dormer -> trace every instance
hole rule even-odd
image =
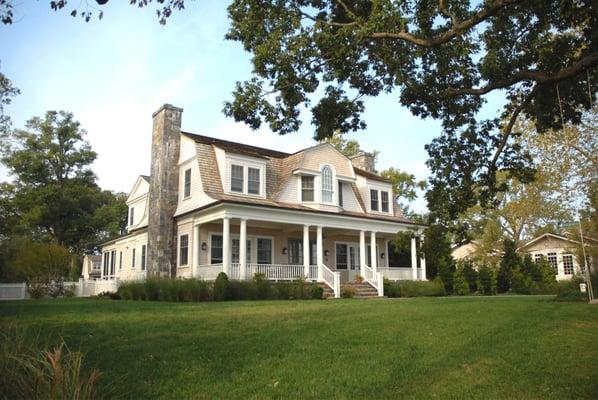
[[[218,166],[222,180],[223,191],[227,194],[244,196],[262,198],[266,198],[266,171],[268,158],[253,154],[244,154],[240,151],[236,152],[232,149],[226,149],[214,146]]]
[[[147,226],[147,210],[148,204],[149,182],[149,176],[140,175],[137,179],[126,201],[128,207],[127,222],[127,231],[135,230],[142,227]]]

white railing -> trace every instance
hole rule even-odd
[[[379,272],[375,272],[373,269],[366,265],[363,266],[365,274],[364,279],[377,290],[380,297],[384,296],[383,279],[383,275]]]
[[[196,278],[210,281],[215,280],[219,273],[223,271],[223,264],[214,264],[200,265],[194,268],[193,278]]]
[[[252,279],[255,274],[263,274],[267,280],[272,280],[276,281],[283,280],[296,280],[305,277],[304,265],[276,264],[259,264],[251,263],[247,265],[247,278]]]
[[[27,287],[26,283],[4,283],[0,285],[0,300],[13,300],[24,299],[28,297]]]
[[[116,292],[118,289],[119,283],[117,279],[113,280],[80,280],[78,288],[78,295],[84,297],[94,296],[106,292]]]
[[[231,263],[230,266],[229,274],[228,275],[229,279],[239,280],[240,278],[240,268],[241,264],[239,263]]]
[[[412,276],[412,268],[408,267],[393,267],[387,268],[378,268],[378,271],[383,274],[383,276],[390,280],[396,281],[403,280],[413,280]],[[417,276],[420,281],[423,277],[421,268],[417,268]]]
[[[322,274],[322,278],[323,282],[329,286],[333,290],[335,299],[340,297],[340,272],[333,271],[329,269],[325,264],[321,264]]]
[[[310,265],[309,268],[309,274],[307,278],[307,280],[312,281],[317,281],[318,277],[318,266],[316,265]]]

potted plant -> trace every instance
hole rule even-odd
[[[356,275],[355,278],[355,283],[361,284],[364,280],[364,278],[360,275]]]

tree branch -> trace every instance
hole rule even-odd
[[[480,88],[449,88],[443,93],[449,96],[470,95],[474,95],[478,96],[486,94],[494,90],[505,88],[522,81],[534,81],[540,83],[558,82],[574,76],[598,63],[598,52],[587,55],[576,63],[552,75],[546,72],[535,70],[528,70],[520,71],[508,78],[494,82]]]
[[[452,28],[436,37],[430,38],[422,38],[409,33],[404,30],[397,32],[374,32],[369,36],[374,39],[397,39],[407,41],[422,47],[434,47],[448,42],[454,38],[498,13],[502,9],[510,5],[518,3],[524,0],[496,0],[488,6],[473,14],[470,18],[457,23],[453,22]],[[443,4],[443,0],[439,1]],[[444,14],[443,10],[440,11]]]

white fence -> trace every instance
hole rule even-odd
[[[73,291],[74,296],[81,297],[88,297],[97,295],[104,292],[116,292],[120,283],[116,280],[85,280],[81,279],[77,282],[63,282],[62,284],[65,289]],[[0,300],[20,300],[30,298],[26,283],[4,283],[0,285]]]
[[[382,268],[378,267],[378,272],[382,273],[383,276],[388,279],[393,281],[404,280],[412,280],[412,268],[406,267],[400,267]],[[422,279],[422,273],[421,268],[417,268],[417,279]]]

